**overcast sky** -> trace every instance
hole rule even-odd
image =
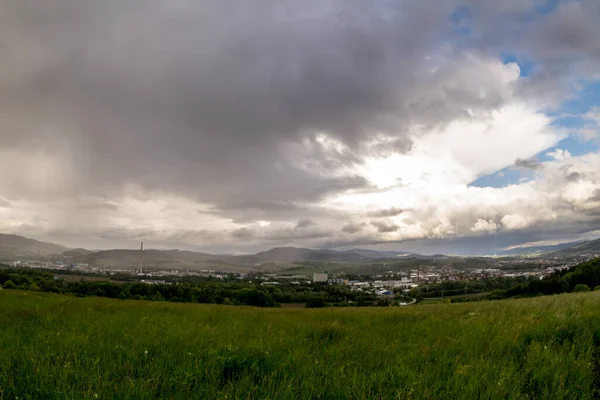
[[[484,0],[375,0],[169,0],[0,0],[0,231],[86,248],[135,247],[143,239],[149,247],[195,249],[216,252],[248,252],[286,245],[310,247],[365,247],[451,253],[483,254],[518,245],[543,244],[600,237],[600,1]]]

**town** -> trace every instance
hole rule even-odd
[[[273,272],[263,271],[239,272],[216,270],[202,270],[174,268],[159,268],[141,265],[134,268],[117,268],[99,267],[85,263],[68,263],[63,260],[47,261],[24,260],[8,263],[13,268],[41,269],[54,272],[57,279],[99,279],[103,278],[117,281],[126,279],[146,284],[175,284],[189,278],[201,278],[223,280],[235,280],[258,284],[264,286],[325,284],[323,285],[343,285],[351,290],[384,298],[390,298],[402,294],[408,300],[416,288],[448,282],[473,282],[499,278],[541,279],[557,271],[569,268],[575,265],[580,261],[567,261],[550,257],[533,259],[516,257],[490,258],[485,267],[465,269],[456,267],[450,264],[430,263],[424,262],[416,268],[407,268],[397,271],[391,270],[375,274],[358,274],[338,272],[330,273],[325,271],[308,274],[291,274],[284,271]],[[399,303],[404,306],[409,303]]]

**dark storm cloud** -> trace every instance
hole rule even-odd
[[[371,221],[371,225],[377,228],[377,231],[381,233],[389,233],[398,231],[399,227],[399,226],[390,222],[380,221]]]
[[[61,238],[84,237],[91,237],[103,239],[136,239],[151,238],[156,236],[162,232],[156,232],[156,230],[144,228],[128,228],[112,227],[112,229],[107,230],[102,226],[89,227],[69,226],[63,226],[65,227],[50,228],[43,233],[49,237]],[[31,231],[32,234],[40,235],[40,228],[37,226],[26,227],[25,229]]]
[[[244,227],[232,231],[230,234],[231,237],[237,239],[250,239],[255,237],[256,233],[255,231],[249,228]]]
[[[313,248],[342,249],[348,249],[354,247],[360,247],[380,244],[385,243],[389,243],[391,242],[378,239],[374,237],[371,234],[363,233],[361,234],[354,235],[350,238],[328,238],[321,240],[317,242],[312,245]],[[397,243],[396,241],[391,243]]]
[[[406,210],[400,208],[392,207],[392,208],[380,210],[368,213],[368,216],[373,218],[384,217],[390,217],[397,216],[405,212]]]
[[[120,207],[114,204],[104,202],[96,203],[89,203],[83,202],[76,205],[76,208],[83,211],[118,211]]]
[[[275,201],[267,199],[250,198],[246,198],[233,198],[225,199],[220,203],[218,207],[214,207],[206,211],[198,211],[202,214],[209,214],[229,219],[236,223],[243,224],[260,220],[267,220],[277,222],[286,222],[294,218],[304,219],[305,218],[316,220],[323,218],[340,218],[346,215],[341,211],[330,210],[303,203],[298,204],[290,201]]]
[[[316,225],[316,223],[310,219],[306,218],[305,218],[298,220],[298,221],[295,228],[297,229],[306,228],[310,226]]]
[[[356,176],[330,178],[331,168],[359,164],[365,151],[406,150],[410,145],[405,132],[409,124],[436,125],[472,110],[497,106],[502,99],[492,93],[483,100],[477,90],[446,88],[439,99],[440,82],[463,62],[459,60],[428,76],[422,66],[450,28],[448,17],[454,7],[449,2],[331,1],[262,1],[260,6],[243,1],[133,1],[45,0],[8,1],[0,3],[0,44],[3,68],[0,77],[0,117],[3,122],[0,143],[5,149],[36,150],[63,161],[70,173],[59,193],[118,193],[125,184],[133,183],[149,190],[175,191],[221,208],[233,197],[249,203],[274,197],[276,201],[316,201],[327,194],[364,187],[367,181]],[[343,152],[317,147],[311,154],[294,158],[285,151],[292,144],[309,146],[322,131],[352,150]],[[375,133],[389,137],[386,146],[365,147],[365,141]],[[42,196],[48,192],[31,190],[30,195]]]
[[[600,201],[600,189],[596,189],[594,192],[594,193],[590,199],[588,200],[593,201]]]
[[[600,19],[600,10],[597,0],[565,1],[549,2],[536,0],[495,2],[491,1],[469,0],[462,2],[469,7],[468,18],[463,18],[462,22],[471,32],[464,45],[477,47],[484,46],[491,50],[513,54],[522,62],[533,62],[533,69],[518,87],[519,92],[525,97],[534,98],[558,106],[565,96],[573,94],[573,88],[583,77],[594,79],[600,64],[600,31],[597,24]]]
[[[259,239],[269,242],[277,242],[281,244],[293,244],[299,241],[308,241],[316,239],[327,238],[332,236],[334,232],[328,229],[313,227],[303,229],[289,228],[280,228],[266,231]]]
[[[582,175],[578,172],[569,172],[565,177],[566,180],[570,182],[576,182],[582,178]]]
[[[167,236],[166,239],[167,240],[175,242],[184,243],[190,241],[198,241],[198,240],[211,242],[215,240],[223,238],[223,232],[217,231],[213,231],[205,229],[200,229],[198,230],[178,231]],[[230,236],[234,236],[234,233]]]
[[[600,32],[597,25],[600,9],[597,0],[585,0],[581,1],[567,1],[559,3],[555,11],[549,14],[535,26],[535,30],[530,34],[535,54],[541,57],[547,58],[551,57],[558,62],[554,63],[555,68],[568,68],[567,64],[574,57],[584,56],[591,61],[600,61]]]
[[[354,234],[363,230],[366,225],[366,223],[362,223],[348,222],[347,224],[342,227],[341,231],[345,233]]]
[[[536,159],[523,159],[517,158],[515,162],[515,166],[523,169],[530,170],[538,170],[542,168],[543,167],[541,163]]]
[[[307,191],[306,195],[299,197],[299,200],[317,200],[326,197],[327,195],[354,190],[354,191],[358,190],[362,191],[369,190],[373,190],[374,186],[370,184],[366,178],[359,176],[348,176],[344,177],[336,177],[324,179],[315,187],[311,191]]]

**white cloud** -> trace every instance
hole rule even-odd
[[[478,219],[475,223],[471,229],[474,232],[483,232],[494,231],[498,229],[498,225],[492,220]]]
[[[528,226],[532,222],[530,218],[520,215],[509,214],[502,217],[500,222],[505,228],[509,230],[522,229]]]
[[[570,152],[568,150],[560,149],[556,149],[554,150],[546,153],[547,156],[552,158],[556,160],[564,160],[570,158],[571,156]]]

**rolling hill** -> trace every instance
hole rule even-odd
[[[307,261],[326,262],[360,262],[378,259],[397,257],[397,256],[407,254],[403,252],[395,252],[355,249],[342,251],[323,249],[318,250],[312,249],[292,247],[278,247],[270,250],[247,256],[237,256],[236,260],[246,263],[279,262],[287,263],[292,262],[303,262]]]
[[[554,245],[522,247],[513,248],[509,250],[499,251],[496,255],[509,257],[514,256],[529,256],[534,257],[544,255],[552,257],[566,258],[575,257],[586,257],[593,256],[600,253],[600,239],[594,239],[596,240],[577,241],[562,243]]]
[[[576,246],[582,243],[581,241],[573,241],[575,242],[570,242],[553,245],[538,246],[522,247],[512,248],[512,249],[499,252],[496,254],[503,256],[534,256],[558,251]]]
[[[38,256],[38,250],[41,257],[46,257],[54,255],[58,255],[68,251],[67,247],[62,246],[50,243],[42,242],[16,235],[8,234],[0,234],[0,259],[6,261],[12,261],[27,258],[34,258]]]
[[[451,259],[452,257],[441,255],[433,255],[429,256],[397,251],[382,251],[356,248],[347,250],[314,249],[294,247],[279,247],[248,255],[227,255],[178,250],[162,250],[150,249],[144,250],[144,266],[161,268],[220,269],[243,272],[255,269],[262,270],[275,270],[289,268],[294,264],[311,262],[328,263],[351,263],[358,264],[377,260],[410,259],[420,260]],[[47,243],[15,235],[0,234],[0,261],[12,261],[37,258],[38,252],[42,259],[53,260],[61,259],[73,263],[86,263],[91,265],[118,268],[134,268],[140,264],[140,250],[116,249],[95,251],[84,249],[71,249],[57,244]],[[544,255],[561,258],[585,257],[600,253],[600,239],[595,240],[566,243],[556,245],[518,248],[503,252],[502,256],[537,256]]]
[[[578,242],[573,245],[566,248],[557,249],[549,253],[554,256],[564,257],[577,256],[589,256],[597,254],[600,254],[600,239]]]
[[[288,266],[292,263],[310,262],[326,262],[357,263],[380,259],[392,258],[409,254],[404,252],[382,251],[359,249],[353,249],[344,251],[290,247],[279,247],[249,255],[219,255],[190,251],[145,249],[143,255],[144,263],[147,267],[205,269],[219,267],[227,270],[246,271],[261,266],[268,266],[268,268],[282,268]],[[41,259],[54,260],[61,259],[66,262],[77,263],[86,263],[92,265],[119,268],[134,268],[140,264],[140,250],[116,249],[95,251],[78,248],[73,250],[63,246],[38,241],[20,236],[0,234],[0,261],[11,261],[31,259],[36,259],[39,253]]]
[[[404,253],[386,252],[380,252],[368,250],[363,253],[356,250],[343,251],[327,250],[320,250],[291,247],[280,247],[250,255],[217,255],[197,252],[176,250],[157,250],[153,249],[143,250],[144,265],[155,267],[172,267],[198,269],[207,269],[216,267],[236,271],[246,271],[263,266],[270,268],[284,268],[293,263],[310,262],[326,262],[357,263],[380,259],[388,258]],[[73,262],[81,262],[96,265],[131,268],[140,264],[140,250],[106,250],[83,254],[72,251],[62,254]]]

